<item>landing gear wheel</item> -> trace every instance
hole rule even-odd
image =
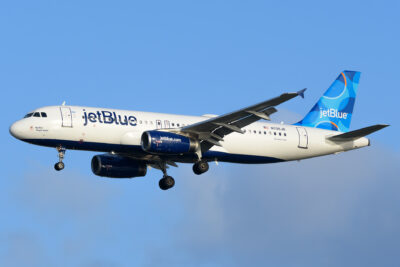
[[[55,170],[59,171],[63,169],[64,169],[64,163],[62,162],[64,158],[66,149],[60,145],[56,147],[58,153],[59,161],[60,162],[57,162],[54,166]]]
[[[63,169],[64,169],[64,163],[63,162],[59,162],[54,165],[55,170],[59,171]]]
[[[161,179],[160,178],[159,185],[160,189],[165,190],[167,190],[173,187],[175,183],[174,179],[170,176],[166,176]]]
[[[193,172],[198,175],[199,175],[208,171],[209,167],[209,164],[205,161],[200,161],[196,163],[193,166]]]

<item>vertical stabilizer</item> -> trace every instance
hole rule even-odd
[[[342,71],[337,78],[306,116],[299,122],[294,125],[300,125],[308,127],[312,127],[345,132],[349,131],[350,124],[356,96],[360,76],[360,72],[352,71]]]

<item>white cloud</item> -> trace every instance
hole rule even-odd
[[[153,170],[147,177],[140,180],[107,180],[66,171],[61,173],[34,168],[13,187],[11,201],[20,203],[15,207],[29,219],[21,231],[9,231],[1,236],[9,236],[27,233],[31,240],[26,244],[35,248],[42,257],[37,262],[49,262],[55,258],[73,264],[94,265],[102,263],[106,265],[122,265],[134,262],[153,266],[162,265],[202,265],[211,266],[268,265],[291,266],[384,265],[389,266],[397,259],[400,236],[398,226],[400,222],[399,195],[399,158],[388,150],[372,147],[339,155],[294,162],[266,165],[211,164],[209,172],[201,176],[193,175],[190,164],[169,171],[176,179],[176,188],[166,192],[160,191],[156,184],[162,173]],[[8,262],[19,260],[9,242],[3,242],[1,246],[8,252]]]
[[[210,172],[200,177],[189,174],[190,170],[186,168],[178,176],[193,176],[179,181],[184,189],[181,194],[186,216],[175,229],[173,235],[178,244],[176,250],[183,251],[187,260],[207,264],[218,262],[240,265],[247,264],[263,265],[267,263],[289,266],[329,265],[333,266],[360,263],[364,265],[373,265],[379,261],[382,254],[387,253],[385,261],[389,263],[395,260],[396,254],[388,252],[394,246],[399,247],[400,241],[391,237],[400,235],[400,230],[396,227],[400,222],[400,207],[394,203],[400,203],[400,197],[393,188],[399,188],[400,182],[396,179],[400,169],[397,165],[398,158],[390,152],[377,148],[350,152],[339,155],[296,162],[257,166],[233,165],[217,167],[212,166]],[[370,245],[378,243],[379,247]]]

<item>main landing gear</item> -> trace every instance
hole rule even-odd
[[[175,185],[175,181],[173,177],[169,176],[168,175],[166,170],[167,166],[165,162],[160,162],[158,166],[158,167],[163,173],[163,178],[159,180],[159,185],[160,189],[165,190],[167,190],[171,188]],[[208,171],[209,169],[209,165],[207,161],[201,160],[199,161],[193,165],[193,170],[195,174],[199,175],[204,173]]]
[[[166,169],[166,163],[162,163],[161,165],[160,163],[160,169],[161,169],[163,173],[163,177],[164,178],[160,179],[159,184],[160,189],[165,190],[167,190],[171,188],[175,185],[175,181],[173,177],[169,176],[168,175]]]
[[[207,161],[202,160],[200,161],[199,161],[193,165],[193,172],[198,175],[202,174],[208,171],[209,167],[209,163],[208,165]]]
[[[59,171],[63,169],[64,169],[65,166],[63,162],[61,161],[63,161],[66,149],[64,147],[60,146],[56,147],[56,148],[58,152],[59,162],[57,162],[54,166],[55,170]]]

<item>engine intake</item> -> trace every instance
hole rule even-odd
[[[101,155],[97,155],[92,158],[91,165],[92,172],[96,175],[104,177],[115,178],[129,178],[145,176],[147,172],[147,166],[145,163],[130,158],[113,155],[107,154],[103,154]]]
[[[173,133],[168,132],[156,131],[147,131],[142,134],[141,141],[141,145],[143,150],[150,153],[163,154],[180,154],[184,153],[195,152],[199,145],[198,141],[194,139],[181,135]]]

